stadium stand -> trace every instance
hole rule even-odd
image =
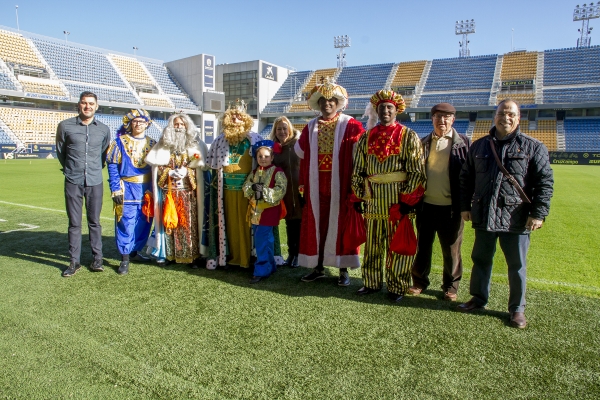
[[[478,120],[476,121],[474,130],[471,139],[473,142],[478,139],[487,135],[489,132],[493,124],[493,120],[489,119],[490,120],[485,120],[481,119],[483,120]]]
[[[433,94],[423,94],[420,99],[418,105],[420,107],[431,107],[442,102],[447,102],[452,104],[455,106],[466,106],[487,105],[490,96],[490,92],[474,92],[470,93],[464,92],[453,92],[455,93]]]
[[[433,60],[427,81],[424,88],[424,92],[439,91],[466,90],[484,89],[489,91],[492,86],[497,59],[497,55],[487,55],[483,56],[460,58],[438,59]],[[478,104],[487,104],[487,102],[477,103]]]
[[[295,112],[307,112],[311,111],[311,110],[306,102],[303,102],[299,103],[292,103],[292,104],[289,110],[290,113]]]
[[[99,84],[126,89],[125,84],[108,60],[105,55],[99,52],[35,38],[32,38],[37,48],[59,79],[69,81],[88,83],[95,84]]]
[[[503,56],[503,60],[501,74],[501,81],[535,79],[536,78],[537,62],[537,52],[528,52],[523,51],[519,52],[515,52],[509,53]]]
[[[0,127],[0,144],[14,144],[14,142],[9,135],[5,132],[1,126]]]
[[[162,65],[154,63],[148,62],[142,62],[146,67],[148,71],[161,88],[163,92],[169,95],[186,96],[185,94],[168,71],[166,67]]]
[[[587,84],[600,84],[600,74],[598,68],[600,61],[600,46],[594,46],[587,48],[573,48],[550,50],[544,52],[544,86],[566,85]]]
[[[387,63],[385,64],[378,64],[347,67],[343,68],[338,77],[336,82],[347,90],[349,96],[356,95],[363,95],[367,94],[371,95],[377,91],[385,88],[387,80],[394,65],[393,63]]]
[[[154,82],[152,80],[136,59],[128,58],[121,56],[111,55],[112,60],[117,67],[129,82],[134,83],[139,83],[154,86]]]
[[[557,148],[557,139],[556,120],[537,120],[537,121],[529,123],[523,120],[520,126],[520,130],[527,135],[539,140],[545,144],[549,151],[555,151]],[[534,126],[533,130],[531,125]]]
[[[129,90],[123,90],[102,86],[95,86],[77,83],[65,82],[65,87],[69,90],[71,97],[78,98],[81,92],[88,91],[95,93],[100,101],[104,101],[126,103],[134,105],[140,104]]]
[[[18,90],[14,83],[7,74],[0,70],[0,89],[17,90]]]
[[[266,138],[270,135],[272,128],[273,124],[268,124],[260,131],[259,135],[264,138]]]
[[[497,102],[496,104],[505,99],[510,98],[517,101],[521,104],[535,104],[535,93],[519,93],[503,92],[499,92],[497,96]]]
[[[398,68],[393,79],[390,87],[394,90],[399,87],[412,87],[416,86],[419,82],[423,73],[426,63],[426,61],[414,61],[410,62],[405,62],[399,63]]]
[[[176,109],[197,110],[198,110],[198,108],[194,102],[189,98],[186,96],[169,96],[169,98],[174,105],[175,105]]]
[[[363,97],[361,98],[350,98],[348,99],[348,103],[346,107],[347,110],[359,110],[364,112],[366,107],[370,100],[370,97]],[[372,92],[375,93],[378,89],[374,91]]]
[[[44,111],[32,109],[14,108],[0,107],[0,118],[21,141],[25,143],[52,144],[55,142],[55,136],[57,125],[62,120],[76,116],[75,112],[64,112]]]
[[[543,100],[545,104],[560,103],[575,103],[596,102],[600,102],[600,85],[595,87],[564,88],[558,89],[547,89],[543,90]],[[600,76],[600,69],[595,72]]]
[[[157,96],[150,96],[143,94],[145,93],[140,93],[140,96],[146,106],[147,105],[159,107],[170,108],[170,109],[174,108],[173,106],[166,98]]]
[[[8,31],[0,30],[0,56],[5,62],[45,69],[44,66],[32,49],[26,39],[21,36]]]
[[[303,90],[307,81],[308,77],[314,72],[310,71],[299,71],[301,72],[290,73],[284,82],[275,95],[272,99],[272,101],[281,100],[285,100],[295,98],[297,94]]]
[[[291,103],[287,102],[278,102],[276,103],[268,103],[265,107],[262,112],[266,114],[271,113],[273,114],[282,113],[286,112]]]
[[[600,151],[600,118],[583,118],[579,119],[571,118],[566,118],[564,122],[565,132],[566,151]]]
[[[58,82],[54,81],[46,80],[46,82],[42,82],[20,79],[20,82],[25,92],[44,94],[65,97],[66,95],[63,91]]]

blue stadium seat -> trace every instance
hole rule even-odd
[[[544,86],[582,84],[600,83],[600,75],[599,71],[600,61],[600,45],[587,48],[575,48],[548,50],[544,52]]]
[[[600,151],[600,118],[594,118],[572,119],[567,118],[564,122],[566,151],[592,151],[596,152]]]
[[[282,85],[274,96],[270,101],[292,99],[298,92],[306,82],[306,80],[310,75],[313,71],[302,71],[290,73]]]
[[[380,64],[345,67],[337,78],[337,83],[342,86],[347,90],[349,96],[356,95],[371,95],[379,90],[384,89],[386,81],[390,74],[394,63],[387,63],[385,64]]]
[[[464,90],[482,89],[491,90],[493,82],[497,58],[497,54],[481,56],[461,58],[437,59],[433,60],[426,84],[425,83],[424,92],[433,91],[441,91]]]
[[[477,92],[473,93],[455,92],[454,93],[434,94],[431,95],[423,94],[420,99],[418,105],[420,107],[431,107],[442,102],[447,102],[452,104],[455,106],[487,106],[490,98],[490,92]]]
[[[2,71],[0,71],[0,89],[17,90],[17,88],[12,81],[9,76]]]

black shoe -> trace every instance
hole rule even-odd
[[[104,271],[103,266],[103,260],[101,259],[95,259],[90,265],[90,270],[94,272],[102,272]]]
[[[121,275],[124,275],[128,273],[129,265],[129,261],[121,261],[120,265],[117,272]]]
[[[288,255],[287,259],[286,259],[282,265],[283,266],[290,266],[292,261],[293,257],[292,255]]]
[[[259,282],[265,278],[262,277],[254,276],[250,279],[249,283],[252,284],[254,284]]]
[[[312,269],[314,270],[309,274],[302,277],[301,280],[303,282],[311,282],[317,280],[317,279],[325,277],[325,275],[323,272],[316,269]]]
[[[340,271],[339,277],[338,280],[338,286],[343,286],[345,287],[350,285],[350,279],[349,275],[347,271]]]
[[[129,259],[130,261],[143,262],[149,262],[151,261],[150,258],[141,252],[132,252],[130,255]]]
[[[389,300],[392,302],[398,303],[398,302],[402,301],[402,300],[404,296],[400,294],[393,293],[389,292],[388,295]]]
[[[381,290],[379,289],[373,289],[366,287],[362,287],[355,293],[358,295],[366,295],[378,292]]]
[[[289,265],[292,268],[298,268],[299,266],[298,260],[298,256],[293,256],[293,257]]]
[[[62,272],[62,276],[65,277],[70,277],[74,275],[80,268],[81,267],[79,263],[75,263],[71,262],[68,268]]]

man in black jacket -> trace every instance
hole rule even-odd
[[[471,300],[459,306],[458,311],[469,312],[484,308],[488,301],[493,260],[498,239],[508,266],[510,325],[517,328],[525,328],[526,257],[530,241],[530,232],[541,228],[544,220],[548,214],[553,190],[553,173],[550,167],[548,150],[540,141],[525,135],[519,131],[520,115],[518,104],[509,98],[498,105],[494,119],[495,125],[487,136],[473,143],[460,175],[461,193],[461,213],[464,221],[471,221],[475,232],[475,240],[472,254],[473,266],[470,285]],[[505,173],[513,176],[517,184],[511,183]],[[494,154],[495,152],[506,173],[501,170]]]
[[[460,188],[459,175],[469,150],[470,142],[466,136],[458,133],[452,126],[455,119],[456,109],[449,103],[439,103],[430,110],[434,131],[422,139],[427,177],[427,185],[422,204],[417,211],[418,251],[411,270],[413,283],[409,290],[411,295],[418,295],[430,285],[429,276],[431,269],[432,247],[437,232],[443,256],[443,279],[442,288],[445,300],[456,301],[459,283],[462,277],[462,266],[461,249],[464,225],[460,212]]]

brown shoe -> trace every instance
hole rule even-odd
[[[527,324],[524,312],[512,312],[510,318],[510,325],[515,328],[521,329],[525,328]]]
[[[444,300],[453,302],[457,300],[457,293],[449,292],[445,292],[444,295]]]
[[[417,296],[421,294],[423,290],[423,289],[416,286],[410,286],[408,290],[408,294],[415,296]]]
[[[463,303],[456,307],[457,311],[467,313],[479,310],[485,309],[485,306],[482,306],[477,303],[472,299],[467,302]]]

